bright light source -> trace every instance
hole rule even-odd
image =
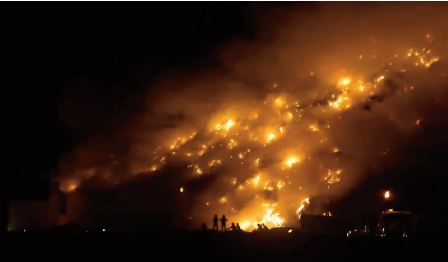
[[[339,79],[338,84],[340,86],[344,86],[342,87],[348,86],[351,82],[351,78],[347,77],[343,77]]]
[[[384,192],[384,199],[387,200],[391,198],[391,192],[388,190]]]
[[[270,143],[271,142],[276,138],[276,137],[275,133],[271,132],[269,132],[266,137],[266,142]]]
[[[290,168],[291,168],[296,164],[300,162],[300,158],[294,155],[292,155],[285,159],[283,163],[285,167],[289,169]]]

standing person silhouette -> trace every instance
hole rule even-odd
[[[216,213],[213,218],[213,230],[219,230],[218,225],[218,219],[219,221],[218,216]]]
[[[220,218],[221,224],[221,231],[226,231],[226,223],[228,220],[225,215],[222,215],[221,220]]]
[[[208,231],[208,229],[206,223],[202,223],[201,228],[202,231],[204,232]]]

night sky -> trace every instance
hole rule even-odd
[[[141,90],[147,87],[149,82],[160,73],[201,66],[217,66],[213,60],[205,57],[215,48],[236,36],[250,38],[254,30],[251,24],[253,5],[229,4],[197,4],[163,3],[122,5],[118,4],[99,5],[94,3],[70,5],[34,4],[3,4],[1,11],[2,23],[10,25],[3,30],[3,61],[7,71],[3,97],[7,127],[6,146],[8,171],[4,173],[7,180],[6,192],[14,198],[45,198],[49,178],[54,171],[60,155],[71,150],[75,144],[87,137],[107,132],[138,109]],[[83,116],[80,123],[61,119],[60,109],[66,99],[74,97],[89,114]]]

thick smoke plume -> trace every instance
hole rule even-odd
[[[375,172],[394,161],[389,152],[397,152],[406,145],[425,123],[429,113],[427,108],[445,104],[447,97],[446,33],[448,28],[447,5],[408,4],[327,4],[323,5],[275,6],[260,12],[258,32],[254,40],[235,39],[213,56],[221,61],[221,68],[214,70],[198,69],[163,76],[148,91],[145,110],[112,133],[108,138],[97,138],[87,141],[71,154],[62,159],[60,167],[61,188],[65,191],[85,196],[84,207],[98,203],[86,196],[93,190],[113,191],[115,199],[129,213],[145,210],[150,214],[169,214],[174,224],[195,227],[215,214],[225,213],[231,221],[239,222],[244,229],[251,229],[261,222],[269,226],[295,225],[311,198],[322,197],[337,199],[358,183],[366,174]],[[324,207],[314,211],[332,215]],[[133,198],[117,192],[132,192]]]

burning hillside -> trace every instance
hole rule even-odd
[[[149,91],[146,110],[101,143],[88,141],[62,160],[60,170],[62,191],[75,192],[85,185],[95,183],[98,187],[111,188],[139,178],[163,176],[175,166],[175,177],[163,189],[176,194],[180,201],[187,197],[185,213],[179,214],[179,219],[186,219],[190,226],[196,226],[205,221],[209,221],[214,214],[226,214],[230,221],[238,221],[243,229],[252,230],[259,222],[271,227],[295,225],[308,204],[311,197],[328,195],[338,198],[357,183],[363,175],[380,170],[393,159],[393,152],[397,152],[425,123],[425,107],[445,103],[447,98],[445,53],[446,47],[444,30],[448,23],[442,11],[432,7],[415,8],[405,13],[402,6],[379,6],[360,15],[358,6],[323,6],[306,14],[298,10],[281,10],[283,18],[274,25],[270,24],[278,10],[261,19],[260,31],[276,33],[261,33],[258,42],[233,43],[220,52],[220,58],[226,70],[181,73],[162,77],[157,86]],[[164,199],[149,199],[150,204]],[[321,213],[331,214],[327,209]]]

